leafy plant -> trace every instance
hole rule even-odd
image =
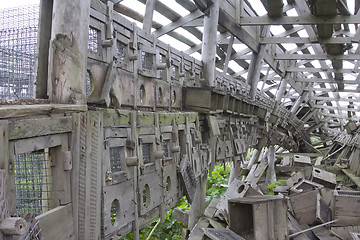
[[[185,224],[178,221],[171,217],[174,208],[175,208],[177,208],[184,211],[189,209],[189,204],[185,196],[178,201],[178,202],[173,209],[169,210],[165,216],[165,221],[157,226],[150,238],[152,240],[164,240],[181,239],[182,229],[186,227]],[[160,219],[157,219],[149,225],[140,230],[139,237],[141,239],[146,239],[149,235],[151,231],[155,226]],[[133,233],[131,232],[124,237],[119,240],[133,240]]]
[[[186,197],[182,197],[172,210],[171,208],[167,213],[165,217],[165,221],[159,224],[155,230],[150,238],[152,240],[170,240],[181,239],[182,229],[187,227],[182,223],[177,221],[171,217],[174,208],[178,208],[179,209],[184,211],[189,210],[189,204]],[[206,201],[208,204],[214,198],[222,196],[227,189],[220,185],[227,184],[229,176],[232,163],[226,163],[224,169],[224,165],[220,164],[216,165],[212,174],[208,176],[207,182]],[[143,240],[147,238],[151,231],[160,219],[158,219],[149,225],[140,230],[139,237]],[[133,240],[133,233],[129,233],[129,234],[119,240]]]
[[[223,187],[222,184],[227,184],[228,182],[231,167],[231,163],[226,163],[224,169],[224,166],[220,164],[216,165],[213,172],[212,171],[211,177],[209,174],[207,181],[206,202],[206,203],[210,203],[213,198],[217,198],[221,196],[226,192],[226,188]]]
[[[267,187],[269,190],[270,191],[265,194],[274,195],[274,191],[277,186],[282,186],[286,185],[286,180],[279,180],[275,182],[267,186],[269,187]]]

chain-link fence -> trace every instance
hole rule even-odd
[[[39,9],[38,5],[13,8],[0,9],[0,99],[34,98],[35,65],[37,50],[37,37],[38,29]]]

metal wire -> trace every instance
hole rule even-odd
[[[36,221],[33,227],[32,227],[27,235],[24,240],[43,240],[41,233],[41,230],[39,226],[39,220],[36,220]]]
[[[170,144],[170,140],[163,140],[162,143],[163,150],[165,154],[165,157],[168,158],[170,157],[170,153],[169,148]]]
[[[153,66],[153,54],[142,51],[141,58],[142,56],[142,67],[143,69],[152,70]]]
[[[35,65],[37,50],[37,35],[38,29],[39,7],[37,4],[32,6],[26,6],[15,8],[0,9],[0,98],[6,99],[25,98],[33,98],[34,94]]]
[[[90,52],[97,53],[98,51],[98,31],[96,29],[89,27],[89,34],[88,45],[88,49]]]
[[[117,59],[120,61],[124,61],[125,59],[126,53],[125,51],[126,45],[119,41],[116,42],[117,52]]]
[[[149,143],[144,143],[142,146],[143,162],[145,164],[150,163],[151,161],[151,144]]]
[[[32,213],[38,215],[51,209],[51,201],[52,179],[50,167],[48,149],[47,149],[36,152],[20,154],[15,155],[15,165],[14,169],[15,175],[16,199],[16,211],[18,215],[22,216],[28,213]]]
[[[111,168],[112,172],[116,172],[121,171],[121,155],[122,147],[110,147],[110,160]]]

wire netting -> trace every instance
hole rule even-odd
[[[121,153],[122,147],[110,147],[110,162],[112,171],[115,172],[121,171]]]
[[[97,53],[98,51],[98,31],[95,29],[91,27],[89,27],[89,31],[88,46],[88,50],[93,53]]]
[[[29,213],[37,215],[41,214],[51,209],[51,201],[52,179],[50,166],[48,149],[47,149],[35,152],[19,154],[15,155],[15,162],[14,166],[16,195],[16,211],[18,215],[23,216]]]
[[[142,51],[141,56],[142,67],[143,69],[152,70],[153,66],[153,54]]]
[[[37,50],[38,21],[39,17],[39,6],[36,5],[13,8],[0,9],[0,98],[5,99],[28,98],[34,98],[35,65]]]
[[[144,162],[144,164],[151,163],[151,146],[153,146],[149,143],[144,143],[142,146],[143,164]]]

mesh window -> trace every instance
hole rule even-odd
[[[121,171],[121,155],[122,147],[110,147],[110,160],[111,168],[112,172],[116,172]]]
[[[0,99],[34,98],[35,65],[37,50],[37,35],[38,29],[39,7],[37,4],[32,6],[24,6],[16,8],[12,8],[0,9],[0,92]]]
[[[143,162],[144,164],[151,163],[151,144],[149,143],[144,143],[142,146]]]
[[[18,215],[23,216],[28,213],[32,213],[38,215],[43,213],[51,209],[51,199],[52,179],[50,167],[48,149],[36,152],[20,154],[15,155],[15,176],[16,198],[16,211]]]
[[[86,74],[86,96],[89,97],[91,93],[91,76],[89,71],[87,71]]]
[[[163,140],[162,143],[163,150],[165,153],[165,157],[168,158],[170,157],[169,144],[170,146],[170,140]]]
[[[142,68],[145,69],[152,70],[153,66],[153,54],[142,51],[141,58],[142,56],[141,62],[142,60]]]
[[[173,65],[171,68],[171,76],[174,78],[178,77],[177,76],[177,67]]]
[[[126,54],[125,49],[126,49],[126,45],[118,41],[117,41],[116,45],[117,49],[117,59],[121,61],[124,61],[125,59]]]
[[[99,52],[98,51],[98,31],[95,29],[90,27],[89,30],[88,48],[89,51],[95,53]]]

